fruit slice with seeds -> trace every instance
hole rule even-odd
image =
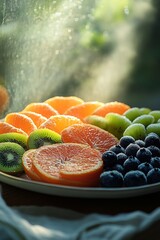
[[[0,134],[0,143],[3,142],[12,142],[16,143],[20,145],[26,150],[27,150],[27,141],[28,137],[25,135],[18,133],[15,132],[12,132],[8,133]]]
[[[33,149],[38,148],[42,146],[47,145],[58,143],[59,143],[63,142],[61,140],[61,135],[49,129],[38,129],[34,131],[29,135],[27,143],[27,145],[29,149]]]
[[[0,143],[0,171],[13,174],[16,173],[23,172],[22,157],[25,151],[23,148],[23,147],[16,143],[10,142],[2,142],[4,143]]]

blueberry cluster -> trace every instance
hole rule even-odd
[[[108,150],[102,154],[102,158],[104,165],[104,170],[100,177],[100,185],[103,187],[129,187],[138,186],[160,182],[160,138],[156,133],[151,133],[146,136],[144,140],[136,140],[130,136],[123,136],[120,140],[118,145],[113,146]]]

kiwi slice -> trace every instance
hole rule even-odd
[[[17,143],[22,146],[26,151],[27,149],[27,141],[28,137],[22,134],[18,133],[3,133],[5,134],[0,134],[0,143],[3,142],[12,142]]]
[[[23,171],[22,158],[23,155],[25,151],[23,147],[16,143],[10,142],[2,142],[4,143],[0,143],[0,171],[7,173],[18,173]]]
[[[49,129],[43,128],[45,129],[39,129],[35,130],[29,135],[27,143],[29,149],[35,149],[45,145],[50,145],[56,143],[60,143],[62,142],[61,137],[61,135],[57,133],[56,132]]]

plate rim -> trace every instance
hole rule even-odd
[[[49,183],[44,182],[36,181],[22,177],[23,176],[17,176],[5,173],[0,171],[0,181],[9,185],[11,185],[20,188],[24,190],[28,190],[44,194],[60,196],[65,197],[91,198],[122,198],[135,197],[151,193],[154,193],[160,191],[160,183],[149,184],[141,186],[133,187],[118,187],[114,188],[94,187],[78,187],[61,185]],[[26,176],[26,174],[23,175]]]

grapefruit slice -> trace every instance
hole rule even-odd
[[[100,152],[86,145],[73,143],[64,143],[60,144],[57,144],[40,147],[35,153],[33,159],[33,164],[34,170],[41,179],[46,182],[56,184],[73,186],[86,187],[97,186],[99,183],[99,178],[103,168],[103,163]]]
[[[33,168],[33,163],[32,165],[34,155],[35,153],[35,149],[30,149],[32,150],[28,150],[23,154],[22,159],[22,164],[25,172],[30,179],[38,181],[42,180],[40,178],[35,172]]]
[[[114,145],[115,145],[118,143],[118,139],[113,135],[107,131],[104,130],[96,126],[89,124],[84,124],[86,123],[82,124],[75,124],[64,129],[61,133],[62,142],[67,143],[77,143],[86,144],[95,149],[100,151],[102,155],[106,150],[107,150]]]

